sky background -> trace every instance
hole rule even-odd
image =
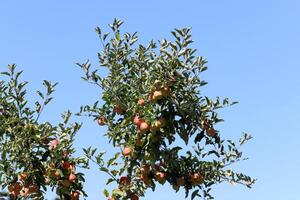
[[[44,79],[59,82],[54,100],[46,110],[41,120],[48,120],[54,123],[59,121],[60,113],[68,109],[77,112],[81,104],[89,104],[101,98],[101,90],[82,81],[80,77],[82,73],[75,63],[84,62],[89,58],[94,66],[98,66],[97,53],[101,47],[94,29],[97,25],[107,30],[107,26],[115,17],[125,20],[123,30],[130,32],[138,31],[141,43],[145,44],[151,39],[172,38],[170,32],[173,28],[192,27],[194,47],[198,49],[198,54],[208,59],[209,70],[201,76],[210,83],[203,90],[203,94],[212,97],[227,97],[240,103],[221,112],[225,121],[219,128],[224,138],[238,139],[242,132],[250,132],[255,138],[242,150],[250,159],[235,166],[237,170],[244,172],[258,179],[257,184],[250,190],[241,186],[225,184],[217,185],[212,192],[217,200],[250,200],[257,199],[288,200],[299,199],[300,174],[299,170],[300,160],[299,140],[300,98],[299,92],[300,80],[299,60],[300,36],[300,0],[239,0],[217,1],[190,0],[180,1],[161,0],[141,1],[136,0],[126,1],[81,1],[59,0],[45,1],[32,0],[22,1],[0,1],[0,71],[5,71],[7,64],[16,63],[24,73],[23,79],[30,81],[29,87],[32,95],[35,90],[42,88],[41,84]],[[103,135],[106,128],[99,128],[91,119],[73,118],[86,123],[77,136],[76,145],[79,149],[91,145],[104,149],[111,149]],[[86,189],[89,200],[104,199],[103,192],[105,176],[94,168],[87,176]],[[159,187],[155,193],[149,191],[144,199],[171,200],[184,199],[183,193],[175,194],[169,186]],[[30,95],[30,100],[34,100],[36,96]],[[49,193],[48,200],[53,197]]]

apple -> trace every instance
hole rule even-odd
[[[14,190],[19,191],[21,190],[23,186],[21,185],[22,184],[18,182],[14,184]]]
[[[122,105],[118,105],[114,107],[114,111],[118,114],[120,115],[124,114],[125,110],[120,106]]]
[[[68,178],[69,181],[71,182],[75,182],[77,178],[75,174],[71,173]]]
[[[194,173],[190,175],[190,180],[193,186],[201,184],[204,182],[204,176],[202,174],[198,173]]]
[[[69,162],[63,162],[62,167],[64,169],[70,169],[71,165]]]
[[[136,115],[133,120],[133,121],[135,125],[140,126],[142,122],[145,122],[145,120],[139,117],[141,116],[137,115]]]
[[[130,185],[131,180],[129,180],[131,179],[126,176],[122,176],[120,179],[120,184],[126,185]]]
[[[179,186],[184,186],[185,184],[185,180],[184,176],[182,176],[176,179],[176,184]]]
[[[131,195],[130,193],[130,200],[139,200],[139,198],[136,194],[132,193]]]
[[[80,195],[78,191],[73,191],[71,194],[71,200],[78,200]]]
[[[14,192],[19,194],[22,188],[23,187],[21,183],[17,182],[15,183],[14,183],[8,187],[8,189],[10,192]]]
[[[143,99],[139,99],[138,101],[138,105],[143,106],[145,105],[145,100]]]
[[[166,173],[162,172],[156,172],[155,177],[155,178],[160,184],[164,184],[166,181]]]
[[[141,132],[142,133],[148,131],[149,129],[150,128],[148,123],[146,122],[142,122],[139,127],[139,129]]]
[[[125,147],[122,152],[123,155],[126,156],[131,156],[132,154],[132,149],[129,147]]]
[[[152,96],[152,100],[155,101],[162,99],[164,96],[162,91],[160,90],[156,90],[158,91],[154,91]]]
[[[97,120],[97,122],[100,126],[104,126],[107,122],[107,120],[104,116],[100,116]]]
[[[49,144],[49,149],[51,150],[55,148],[59,145],[59,140],[55,138],[56,139],[51,140]]]
[[[217,136],[216,135],[216,132],[214,128],[210,128],[206,130],[208,136],[213,137]]]

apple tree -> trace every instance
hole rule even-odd
[[[101,28],[96,28],[103,50],[98,54],[99,62],[99,67],[93,68],[89,62],[78,64],[84,73],[83,79],[101,88],[102,94],[102,101],[98,101],[91,105],[82,106],[79,115],[88,115],[100,125],[108,127],[106,135],[113,147],[118,148],[118,153],[103,163],[103,153],[96,153],[96,149],[92,147],[83,150],[88,159],[97,163],[102,171],[109,175],[107,184],[114,183],[117,187],[111,191],[104,189],[104,194],[109,200],[126,199],[136,200],[145,195],[147,189],[155,190],[157,184],[168,184],[176,191],[184,189],[187,197],[196,198],[213,199],[210,192],[212,186],[222,182],[238,183],[250,187],[256,181],[245,174],[233,171],[229,166],[244,159],[240,147],[252,137],[245,133],[238,142],[223,139],[223,134],[217,130],[216,125],[224,120],[218,115],[218,110],[236,104],[227,98],[222,99],[218,97],[214,99],[202,95],[202,87],[207,84],[201,76],[206,69],[207,60],[202,57],[196,55],[196,49],[191,48],[192,41],[190,28],[176,29],[171,32],[174,38],[173,42],[163,39],[157,42],[153,41],[146,45],[138,44],[138,38],[137,33],[130,34],[121,32],[120,28],[123,22],[116,19],[110,26],[111,32],[104,33]],[[101,76],[99,71],[108,72],[106,76]]]
[[[71,155],[76,151],[72,146],[75,135],[82,126],[78,123],[70,123],[71,112],[68,111],[63,114],[61,123],[54,125],[47,121],[41,122],[40,117],[44,109],[52,99],[52,94],[57,83],[52,84],[51,82],[45,80],[43,84],[45,87],[45,92],[37,91],[37,96],[41,99],[31,104],[26,98],[27,92],[26,88],[27,82],[20,80],[22,72],[16,70],[16,65],[9,65],[7,71],[1,72],[0,77],[0,157],[0,184],[2,191],[1,196],[5,196],[11,199],[45,199],[45,193],[48,188],[55,190],[60,199],[67,199],[78,200],[80,195],[86,196],[83,189],[84,175],[76,171],[76,167],[87,167],[87,161],[85,157],[78,158]]]

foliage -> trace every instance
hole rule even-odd
[[[163,184],[167,181],[177,192],[181,187],[185,190],[187,198],[190,194],[192,200],[197,196],[206,199],[213,199],[210,192],[212,186],[221,182],[239,183],[251,187],[255,180],[246,175],[232,171],[228,166],[243,159],[240,147],[252,137],[245,133],[237,144],[230,140],[223,140],[220,133],[215,127],[217,123],[223,121],[218,115],[218,110],[236,103],[225,99],[218,98],[214,100],[201,94],[201,89],[206,83],[200,75],[207,69],[206,65],[207,61],[202,57],[196,56],[196,50],[191,48],[192,40],[189,28],[177,29],[171,32],[174,37],[174,41],[168,41],[164,39],[158,42],[151,41],[148,45],[137,44],[138,38],[137,33],[121,33],[120,28],[123,22],[116,19],[110,26],[111,32],[104,34],[100,28],[96,28],[104,50],[98,54],[101,70],[107,70],[108,74],[105,78],[100,75],[99,69],[92,69],[90,62],[78,64],[84,72],[83,79],[100,87],[103,91],[102,96],[103,103],[96,102],[91,106],[85,106],[81,107],[80,115],[87,115],[91,117],[101,125],[106,125],[108,129],[106,135],[113,146],[122,150],[106,162],[103,161],[103,153],[97,154],[94,148],[85,149],[86,157],[99,164],[101,170],[109,174],[108,184],[117,183],[118,187],[110,193],[105,189],[104,194],[111,199],[136,199],[140,196],[144,196],[148,188],[155,190],[156,183]]]
[[[56,190],[59,197],[63,199],[71,199],[77,192],[86,195],[82,189],[83,174],[75,172],[75,166],[86,166],[86,159],[73,157],[70,155],[76,151],[72,146],[75,135],[82,125],[78,123],[69,124],[71,115],[70,110],[62,115],[62,122],[55,126],[49,122],[39,122],[39,118],[43,112],[44,108],[52,99],[52,94],[57,83],[53,84],[45,80],[43,84],[47,92],[36,91],[41,100],[35,102],[34,108],[29,107],[26,97],[27,92],[26,88],[27,82],[20,82],[21,71],[16,71],[16,65],[8,65],[8,71],[1,72],[0,89],[0,152],[1,156],[0,165],[0,185],[3,190],[7,190],[11,199],[26,199],[29,197],[32,199],[44,199],[45,192],[49,187]],[[77,178],[69,182],[70,174],[75,175]]]

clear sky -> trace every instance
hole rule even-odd
[[[104,27],[116,17],[125,20],[124,30],[130,32],[138,31],[141,43],[145,43],[151,39],[171,38],[170,32],[173,28],[187,26],[192,27],[194,46],[199,49],[198,54],[207,58],[209,70],[202,75],[209,83],[202,92],[209,97],[226,96],[241,103],[222,112],[225,122],[219,127],[224,138],[238,138],[243,131],[251,133],[255,138],[244,148],[245,155],[251,159],[236,166],[237,169],[259,179],[257,183],[251,191],[243,187],[224,184],[216,186],[213,193],[217,200],[252,200],[256,199],[287,200],[299,199],[300,161],[299,151],[300,88],[300,67],[299,51],[300,45],[300,2],[296,0],[238,0],[216,1],[191,0],[179,1],[162,0],[140,1],[136,0],[126,1],[80,1],[62,0],[43,1],[33,0],[21,1],[12,0],[0,2],[0,71],[4,71],[7,64],[16,63],[24,72],[24,79],[30,81],[29,87],[33,91],[41,87],[42,80],[46,79],[60,82],[55,95],[55,99],[46,110],[42,120],[49,120],[55,123],[59,120],[60,112],[70,108],[75,113],[81,104],[89,104],[100,97],[100,90],[80,80],[81,72],[75,63],[89,60],[97,66],[97,53],[101,48],[94,28],[97,26]],[[79,133],[75,144],[78,148],[93,145],[103,149],[110,148],[102,134],[106,131],[89,120],[75,118],[86,123]],[[86,189],[90,200],[103,199],[102,193],[105,177],[94,169],[87,177]],[[153,193],[150,191],[144,199],[171,200],[183,199],[183,193],[176,194],[167,186]]]

